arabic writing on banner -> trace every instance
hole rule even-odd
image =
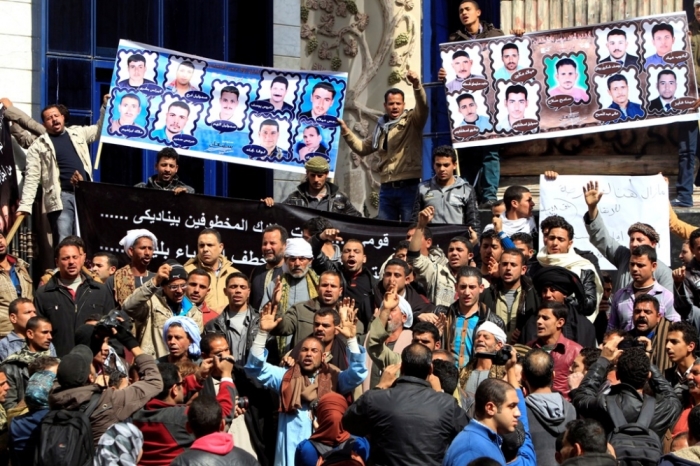
[[[672,121],[697,120],[699,114],[691,109],[698,96],[686,17],[683,12],[588,26],[532,33],[519,37],[511,36],[441,44],[440,49],[443,66],[447,73],[445,85],[453,146],[457,148],[545,138],[559,137],[627,128],[666,124]]]
[[[348,73],[318,71],[308,72],[282,70],[227,63],[133,42],[120,40],[101,139],[105,142],[158,151],[165,146],[175,147],[181,155],[304,173],[304,161],[314,156],[322,156],[330,162],[332,177],[338,152],[340,130],[337,121],[343,114]]]
[[[574,246],[579,249],[593,252],[599,259],[601,269],[615,270],[614,266],[590,243],[583,217],[588,210],[583,191],[583,187],[590,181],[597,181],[603,195],[598,206],[599,213],[610,235],[620,244],[626,247],[629,245],[628,227],[634,223],[641,222],[652,225],[661,237],[656,249],[659,260],[670,265],[670,243],[668,186],[661,175],[645,176],[560,176],[555,180],[546,180],[542,174],[540,180],[540,221],[552,215],[558,215],[565,218],[574,228]],[[540,248],[544,245],[541,237]]]
[[[198,233],[205,228],[213,228],[220,232],[225,247],[224,254],[242,271],[249,272],[253,267],[265,264],[261,251],[262,232],[270,224],[279,224],[287,228],[291,237],[301,237],[303,222],[321,214],[340,230],[344,240],[357,239],[364,245],[367,258],[366,266],[377,276],[382,263],[394,250],[397,243],[405,239],[408,224],[348,216],[281,204],[268,209],[263,202],[197,195],[175,195],[171,192],[97,183],[81,182],[76,190],[77,209],[81,236],[86,243],[89,257],[97,251],[112,252],[127,261],[119,242],[129,229],[146,228],[158,237],[151,270],[170,257],[182,263],[195,256]],[[464,226],[459,225],[433,226],[434,243],[446,247],[452,237],[465,234]]]

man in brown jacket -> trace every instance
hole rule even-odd
[[[410,221],[414,202],[422,173],[422,132],[428,117],[427,98],[419,77],[414,71],[409,71],[405,77],[413,87],[416,104],[415,109],[405,110],[404,92],[397,88],[392,88],[385,92],[384,108],[386,113],[379,120],[373,133],[362,140],[353,134],[343,120],[338,120],[341,127],[341,133],[351,150],[362,157],[376,152],[380,157],[379,169],[381,176],[381,185],[379,195],[379,219]]]
[[[117,326],[115,338],[135,355],[134,363],[141,379],[122,390],[114,390],[97,384],[98,376],[92,363],[93,355],[92,350],[84,345],[76,345],[71,352],[62,358],[58,367],[56,380],[60,386],[55,388],[49,397],[50,409],[78,410],[83,404],[89,403],[94,393],[101,393],[99,405],[90,416],[93,438],[95,445],[109,427],[130,417],[151,399],[162,391],[163,382],[153,356],[144,353],[135,338],[123,326]]]

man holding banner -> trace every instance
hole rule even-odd
[[[59,104],[48,105],[42,112],[43,124],[47,131],[32,144],[27,154],[27,167],[20,204],[17,211],[19,217],[32,213],[32,206],[40,182],[44,193],[44,202],[51,227],[54,245],[67,236],[76,234],[75,221],[75,204],[74,185],[79,181],[92,178],[92,163],[88,145],[99,138],[109,95],[104,95],[98,123],[90,126],[64,126],[69,109]]]

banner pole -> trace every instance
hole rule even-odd
[[[17,231],[21,225],[23,221],[26,216],[24,215],[18,215],[12,227],[9,231],[6,237],[6,241],[8,245],[12,240]]]
[[[94,167],[95,170],[99,169],[99,165],[100,161],[102,148],[103,147],[103,143],[100,139],[100,141],[98,144],[97,153],[95,162]]]

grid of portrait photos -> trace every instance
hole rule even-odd
[[[315,156],[325,157],[334,171],[340,137],[340,128],[337,120],[342,117],[347,85],[347,73],[289,71],[247,66],[215,61],[128,41],[120,41],[102,133],[103,142],[155,150],[168,146],[175,148],[182,154],[208,159],[301,172],[307,160]]]
[[[441,44],[440,49],[442,63],[447,75],[445,86],[453,146],[457,148],[590,133],[626,127],[639,127],[698,119],[698,113],[692,109],[698,94],[685,13],[674,13],[582,27],[564,29],[514,36]]]

